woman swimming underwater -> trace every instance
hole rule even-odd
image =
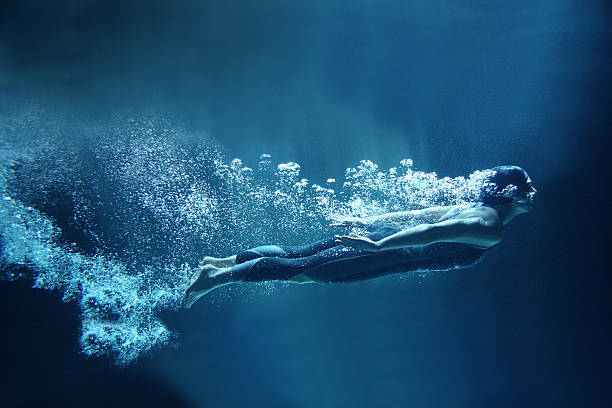
[[[340,235],[304,246],[285,246],[269,245],[254,248],[226,258],[205,257],[201,264],[199,277],[186,291],[184,305],[188,309],[200,298],[213,289],[230,283],[281,280],[297,283],[328,282],[346,282],[370,279],[390,274],[422,270],[439,271],[468,267],[478,262],[486,251],[501,240],[504,226],[517,215],[531,210],[536,192],[527,173],[519,166],[500,166],[492,169],[493,173],[483,185],[479,202],[474,204],[445,206],[383,214],[365,219],[353,217],[333,216],[331,226],[365,226],[369,232],[365,237],[354,234]],[[395,224],[408,221],[418,225],[402,230]]]

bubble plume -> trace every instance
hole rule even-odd
[[[274,163],[270,155],[262,154],[254,167],[248,167],[239,159],[226,159],[214,141],[206,135],[189,134],[156,117],[116,118],[103,125],[75,123],[32,112],[0,119],[0,259],[3,280],[32,279],[34,288],[61,291],[64,301],[78,304],[82,323],[80,341],[82,352],[87,355],[111,355],[118,364],[127,364],[151,349],[171,343],[175,336],[158,317],[159,311],[180,308],[183,293],[198,272],[193,266],[205,255],[222,256],[265,243],[301,244],[334,233],[326,219],[333,214],[364,216],[439,205],[470,203],[476,200],[489,171],[477,171],[466,177],[448,178],[415,170],[411,159],[404,160],[396,167],[382,171],[374,162],[363,160],[356,167],[347,169],[342,183],[331,177],[319,185],[303,177],[298,163]]]

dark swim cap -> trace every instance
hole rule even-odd
[[[529,185],[527,184],[528,176],[525,170],[518,166],[500,166],[490,169],[495,172],[485,180],[480,199],[483,203],[492,205],[509,203],[524,196],[529,190]]]

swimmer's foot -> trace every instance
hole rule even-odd
[[[186,290],[185,297],[183,301],[183,305],[185,308],[189,308],[204,295],[216,288],[229,283],[227,282],[222,283],[218,278],[220,274],[225,270],[211,265],[200,266],[200,274],[196,281]]]

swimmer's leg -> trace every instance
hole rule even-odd
[[[234,266],[256,258],[267,257],[290,257],[290,254],[285,250],[279,246],[275,245],[267,245],[253,248],[242,252],[238,254],[223,258],[219,258],[207,256],[200,262],[200,269],[207,265],[211,265],[217,268],[226,268]]]
[[[236,264],[236,255],[223,258],[218,258],[207,256],[200,262],[200,268],[206,265],[210,265],[214,266],[218,268],[230,267]]]
[[[334,247],[338,246],[335,238],[328,238],[308,244],[296,246],[265,245],[249,249],[238,254],[224,258],[207,257],[200,263],[200,267],[207,265],[212,265],[219,268],[231,267],[257,258],[269,257],[286,258],[302,258],[316,255]],[[378,240],[399,231],[399,228],[390,224],[384,224],[377,225],[370,225],[375,231],[367,235],[370,239]]]
[[[331,249],[344,247],[338,243],[335,237],[320,240],[309,244],[296,246],[272,246],[260,247],[253,249],[255,250],[271,248],[274,253],[275,248],[285,253],[284,255],[262,252],[261,256],[268,257],[272,256],[274,257],[289,258],[293,259],[298,258],[305,258],[320,255]],[[371,225],[369,229],[374,231],[367,234],[366,236],[376,241],[400,231],[400,229],[394,225],[382,223],[378,225]],[[239,254],[237,263],[240,263],[241,256]]]
[[[218,268],[211,265],[206,265],[200,268],[200,274],[195,282],[187,289],[183,303],[185,308],[189,308],[200,298],[211,291],[219,287],[234,283],[249,281],[264,281],[281,280],[290,281],[296,283],[308,283],[313,281],[300,278],[300,272],[304,269],[305,263],[300,259],[290,259],[274,257],[261,257],[225,268]]]
[[[381,267],[379,260],[370,259],[373,254],[364,254],[357,250],[345,248],[335,242],[334,237],[301,246],[285,246],[269,245],[257,247],[226,258],[218,258],[206,257],[201,268],[200,277],[187,289],[184,306],[189,307],[201,297],[215,288],[232,283],[247,281],[255,282],[281,280],[295,283],[334,282],[368,279],[374,274],[362,274],[363,270]],[[399,228],[389,225],[384,225],[367,235],[372,239],[377,240],[397,232]],[[348,263],[339,261],[345,261],[351,258],[356,259]],[[351,278],[344,275],[354,275]]]
[[[283,258],[288,258],[290,259],[308,257],[339,245],[335,242],[335,238],[329,238],[305,245],[295,246],[266,245],[253,248],[242,252],[237,255],[235,260],[235,264],[239,264],[258,258],[268,257]]]

